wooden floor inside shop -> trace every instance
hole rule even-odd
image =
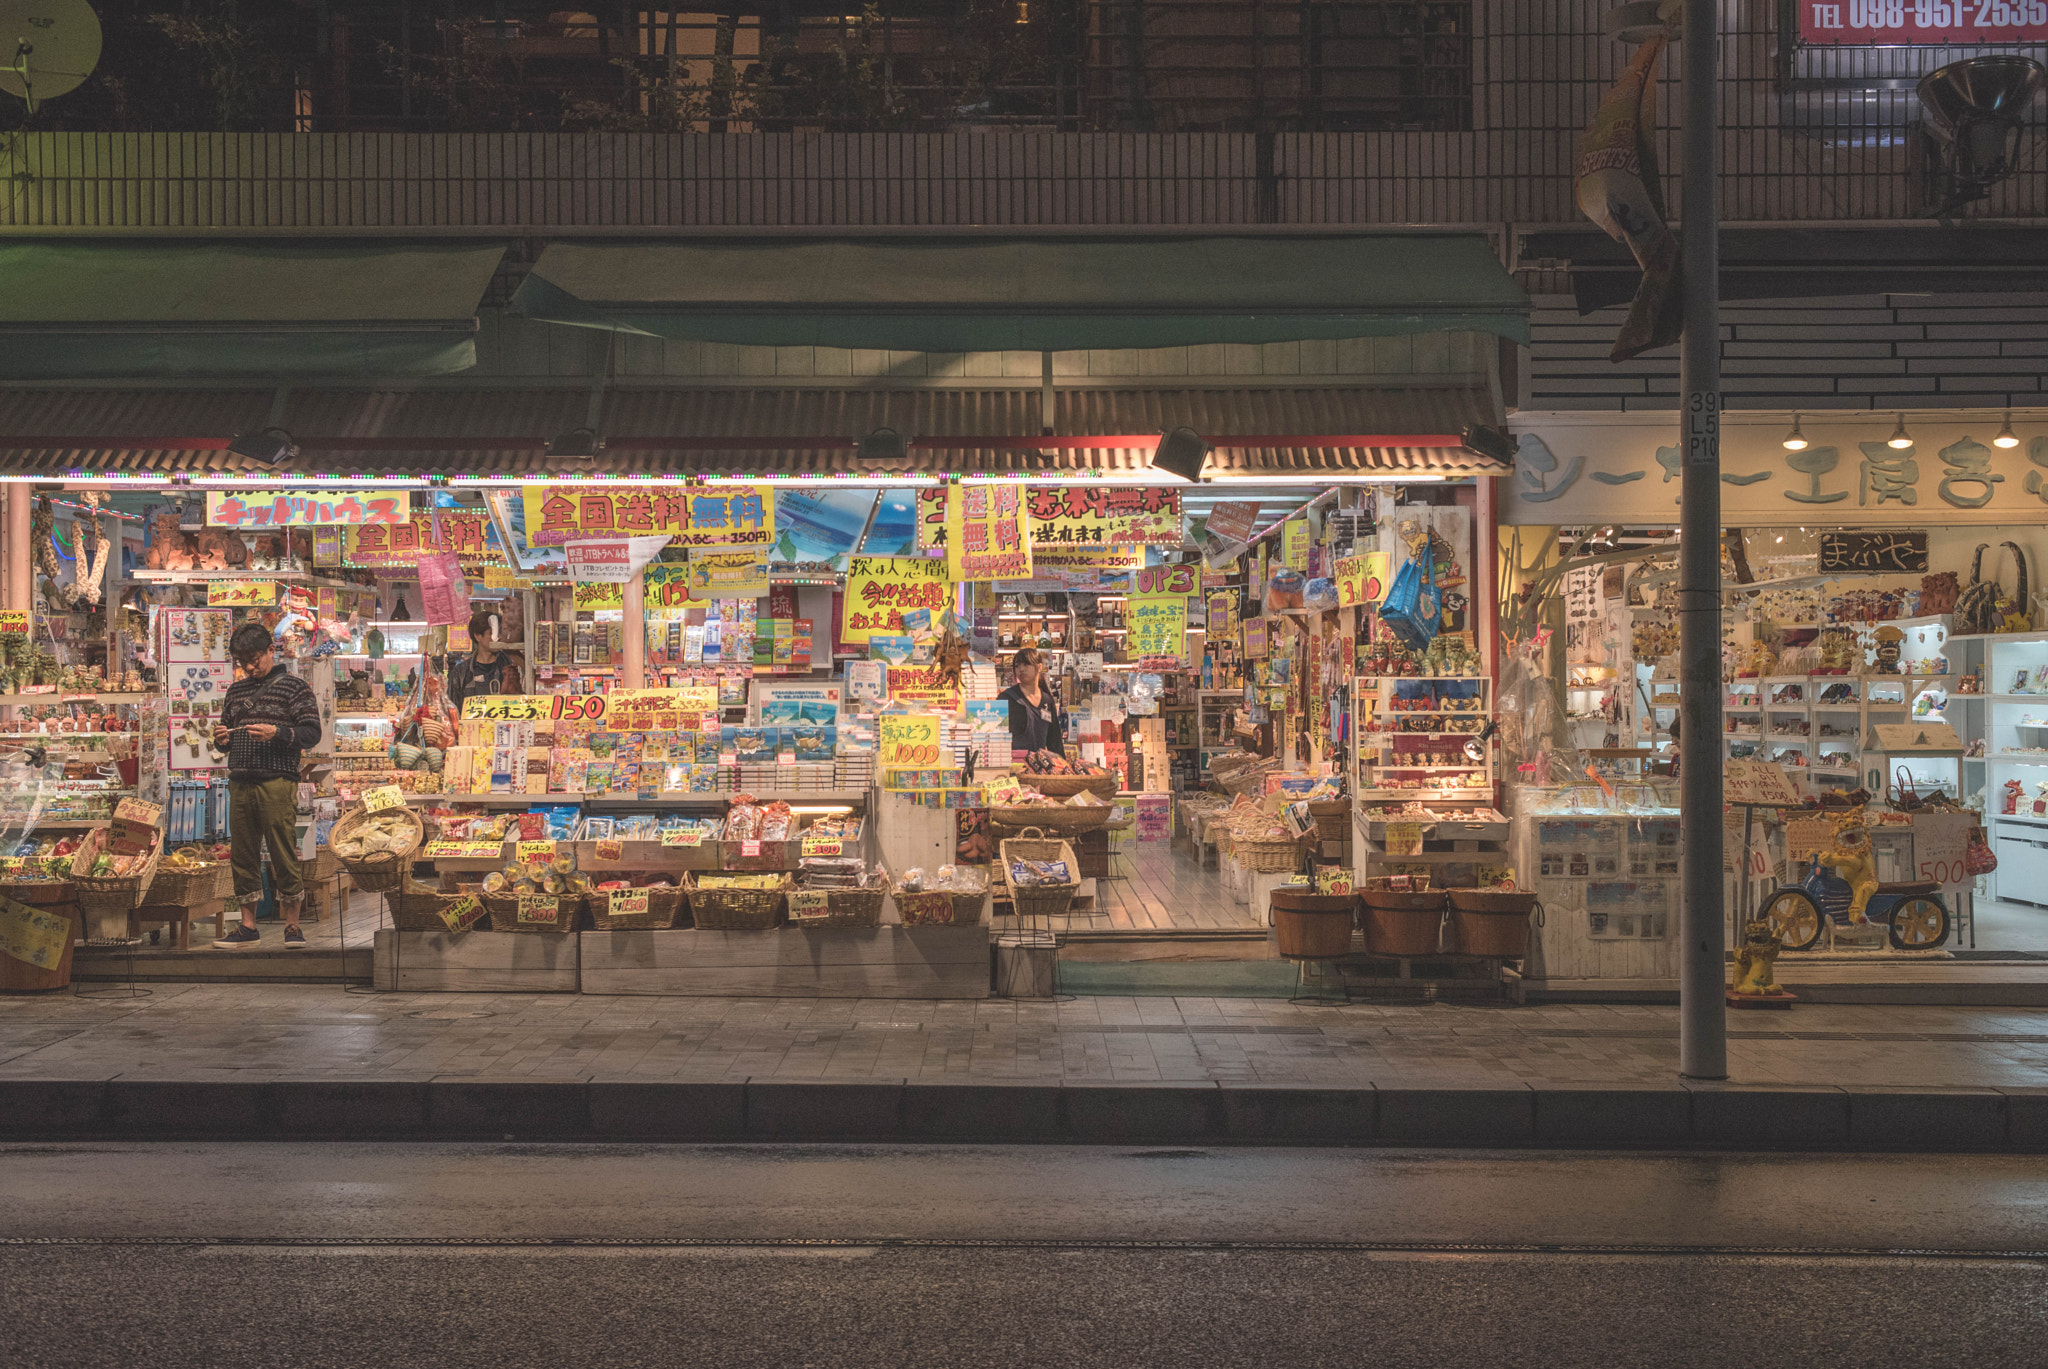
[[[1112,950],[1118,942],[1149,947],[1143,958],[1267,958],[1266,929],[1255,920],[1248,905],[1237,903],[1216,870],[1204,870],[1194,849],[1183,842],[1137,842],[1130,833],[1117,834],[1110,851],[1110,878],[1096,880],[1093,903],[1055,926],[1068,939],[1062,957],[1133,958],[1133,953]],[[998,932],[1016,929],[1016,920],[1002,916],[994,921]]]

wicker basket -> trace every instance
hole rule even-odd
[[[194,868],[179,868],[160,864],[153,880],[144,895],[142,902],[188,907],[220,897],[220,872],[229,869],[230,889],[232,876],[228,866],[223,863],[210,863]]]
[[[650,930],[674,928],[686,906],[685,892],[681,887],[670,885],[645,885],[644,890],[648,895],[648,911],[643,914],[611,915],[609,911],[609,890],[593,890],[586,897],[593,924],[597,930]]]
[[[411,821],[412,839],[408,847],[400,851],[378,852],[356,859],[337,856],[358,889],[368,892],[387,893],[400,889],[408,878],[413,859],[427,838],[427,822],[421,815],[408,809],[391,809]],[[331,831],[328,844],[330,849],[367,822],[371,815],[360,807],[340,819]]]
[[[1025,830],[1035,829],[1072,835],[1101,828],[1108,822],[1112,810],[1111,806],[1089,807],[1046,806],[995,806],[988,809],[990,826],[1021,834]]]
[[[1254,872],[1271,873],[1286,873],[1295,871],[1301,862],[1301,845],[1294,841],[1270,841],[1233,839],[1231,847],[1232,857],[1241,868]]]
[[[905,925],[978,925],[989,896],[986,890],[970,892],[942,891],[906,892],[897,889],[891,895],[895,902],[899,917]]]
[[[1090,792],[1105,798],[1114,798],[1118,792],[1118,780],[1114,774],[1098,775],[1057,775],[1035,774],[1023,769],[1013,769],[1012,774],[1021,781],[1050,797],[1070,797],[1082,792]]]
[[[0,881],[0,896],[24,905],[44,907],[74,902],[77,888],[71,881],[62,879],[41,880],[14,880]]]
[[[161,840],[145,857],[140,867],[124,875],[95,877],[76,873],[77,864],[83,863],[89,868],[105,838],[106,829],[102,828],[91,832],[75,853],[72,879],[81,911],[87,921],[89,938],[127,935],[125,915],[141,905],[145,892],[153,881],[162,853]],[[120,917],[121,932],[109,931],[104,924]]]
[[[878,888],[843,888],[791,891],[789,926],[807,929],[828,928],[874,928],[879,926],[882,907],[889,890]],[[798,898],[805,897],[807,902],[814,901],[817,895],[823,895],[824,916],[799,917]]]
[[[1073,848],[1068,842],[1041,832],[1032,836],[1033,829],[1027,829],[1020,837],[1002,839],[999,843],[1001,866],[1013,906],[1018,916],[1036,918],[1066,915],[1079,886],[1079,861]],[[1009,872],[1013,862],[1018,860],[1039,861],[1064,861],[1074,878],[1068,884],[1019,888],[1009,883]]]
[[[1261,759],[1236,767],[1219,767],[1212,762],[1209,773],[1212,780],[1228,794],[1256,797],[1263,794],[1267,775],[1277,772],[1279,761],[1272,759]]]
[[[458,901],[460,895],[443,893],[438,889],[408,878],[401,888],[382,894],[394,927],[400,931],[419,932],[437,932],[447,930],[447,925],[440,916],[441,909]]]
[[[1351,802],[1347,799],[1332,800],[1315,800],[1310,802],[1309,811],[1316,823],[1316,834],[1319,840],[1330,841],[1342,840],[1348,837],[1351,831]]]
[[[518,917],[520,898],[515,895],[487,895],[482,895],[482,902],[489,915],[492,931],[500,932],[569,935],[577,930],[584,904],[584,896],[580,894],[561,895],[557,899],[557,919],[555,923],[523,922]]]
[[[787,877],[771,888],[701,888],[693,877],[686,890],[696,928],[703,930],[740,931],[764,931],[772,929],[782,921],[785,896],[794,883]]]

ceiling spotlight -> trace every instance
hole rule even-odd
[[[1466,741],[1461,749],[1468,760],[1481,764],[1485,759],[1487,752],[1487,743],[1495,736],[1499,729],[1498,722],[1489,721],[1480,733]]]
[[[908,460],[908,439],[892,427],[878,427],[859,439],[857,445],[857,459],[862,463],[891,462],[900,463]]]
[[[299,449],[291,434],[281,427],[270,427],[258,431],[234,435],[228,445],[228,451],[261,466],[271,467],[290,461],[298,455]]]
[[[1783,447],[1788,450],[1795,451],[1805,450],[1810,444],[1801,431],[1800,415],[1795,412],[1793,425],[1782,441]]]
[[[1502,462],[1511,462],[1517,453],[1518,441],[1497,428],[1486,425],[1473,425],[1464,429],[1461,436],[1463,445],[1468,449],[1480,455]]]
[[[2010,416],[2010,411],[2005,411],[2003,425],[1993,440],[1993,445],[2000,448],[2013,448],[2018,446],[2020,440],[2013,431]]]
[[[551,439],[547,444],[546,455],[549,459],[585,461],[591,460],[606,447],[604,441],[593,428],[585,426],[570,430]]]
[[[1163,433],[1152,456],[1151,468],[1192,483],[1200,480],[1207,459],[1213,449],[1209,443],[1189,427],[1180,426]]]
[[[1914,446],[1914,440],[1907,431],[1903,413],[1899,413],[1894,432],[1887,440],[1887,445],[1894,449],[1906,449]]]

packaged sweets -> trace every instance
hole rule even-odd
[[[1020,860],[1012,861],[1010,867],[1010,881],[1013,887],[1037,887],[1073,883],[1066,862],[1061,860],[1043,861]]]

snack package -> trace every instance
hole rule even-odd
[[[1012,861],[1010,867],[1010,882],[1015,887],[1037,887],[1073,883],[1066,862],[1058,860],[1048,861],[1020,860]]]

